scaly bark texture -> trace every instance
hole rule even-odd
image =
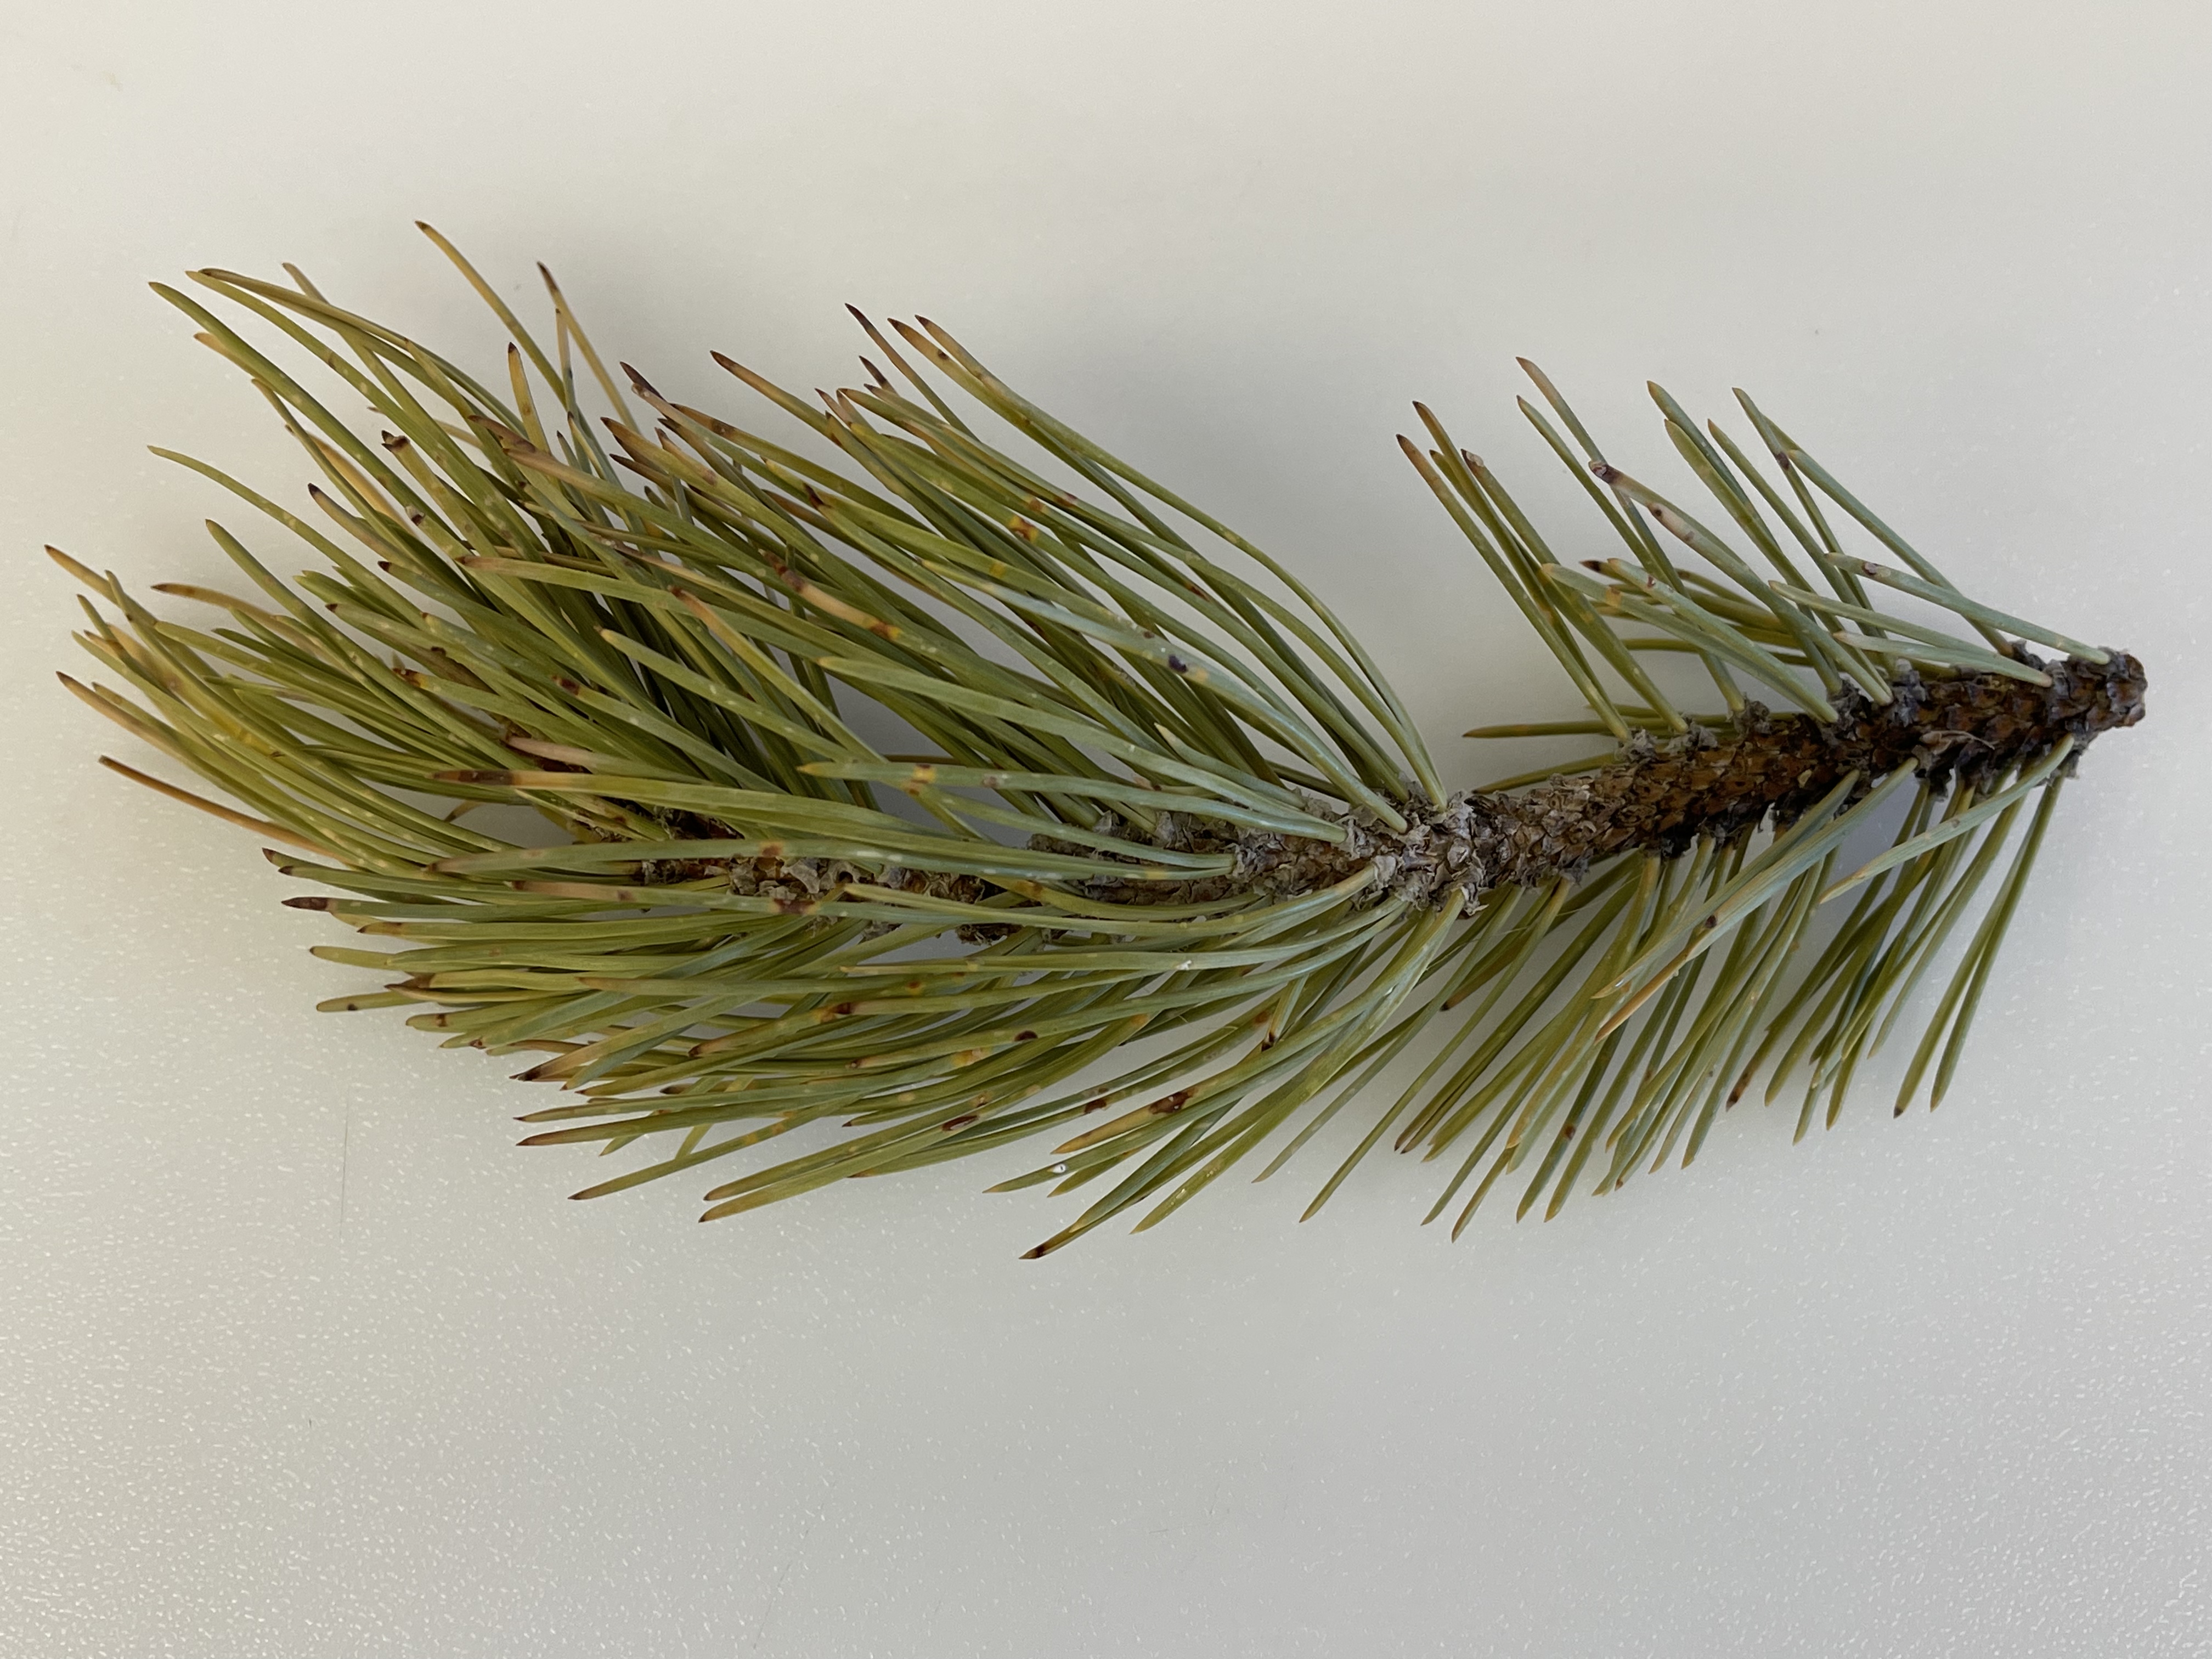
[[[2077,755],[2099,732],[2136,723],[2143,713],[2144,672],[2133,656],[2118,652],[2102,666],[2074,657],[2046,664],[2020,656],[2051,677],[2048,689],[1994,673],[1926,682],[1909,674],[1895,682],[1892,702],[1877,706],[1851,690],[1835,700],[1839,718],[1832,723],[1749,706],[1733,734],[1711,743],[1657,747],[1593,774],[1554,779],[1520,796],[1484,798],[1483,809],[1498,828],[1489,844],[1492,884],[1536,883],[1627,849],[1681,853],[1701,834],[1725,842],[1771,815],[1778,827],[1788,825],[1856,769],[1862,794],[1910,759],[1937,788],[1990,781],[2012,768],[2029,765],[2072,734]]]

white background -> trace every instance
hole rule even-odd
[[[2172,1655],[2212,1653],[2205,835],[2212,33],[2197,3],[716,4],[9,4],[0,5],[0,519],[4,519],[5,902],[0,918],[0,1655],[62,1656]],[[59,692],[73,601],[36,549],[49,539],[133,582],[228,576],[197,526],[218,497],[142,447],[181,445],[287,493],[304,479],[258,399],[142,283],[210,262],[266,274],[290,258],[337,296],[464,356],[496,343],[476,304],[409,226],[420,215],[451,234],[522,303],[547,258],[603,343],[683,394],[743,404],[704,355],[719,346],[803,386],[852,378],[844,301],[937,317],[1024,389],[1200,499],[1310,574],[1383,656],[1460,783],[1502,769],[1454,735],[1470,723],[1565,714],[1569,696],[1393,447],[1423,396],[1589,554],[1599,533],[1513,410],[1516,351],[1544,362],[1631,467],[1676,477],[1641,384],[1654,375],[1704,414],[1741,383],[1972,590],[2145,659],[2153,718],[2098,744],[2059,817],[1951,1099],[1893,1123],[1889,1053],[1838,1129],[1793,1151],[1783,1109],[1739,1109],[1696,1165],[1517,1229],[1503,1205],[1457,1245],[1418,1225],[1437,1170],[1387,1160],[1299,1227],[1327,1153],[1264,1187],[1227,1182],[1162,1230],[1019,1262],[1067,1201],[979,1194],[1025,1157],[846,1187],[705,1230],[680,1182],[581,1206],[582,1155],[511,1148],[534,1095],[380,1014],[315,1016],[313,1001],[371,981],[304,954],[344,934],[298,911],[250,839],[94,769],[96,751],[148,760]]]

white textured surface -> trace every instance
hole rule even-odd
[[[687,1655],[2173,1655],[2212,1653],[2205,692],[2211,40],[2199,4],[711,5],[41,5],[0,4],[8,855],[0,941],[7,1134],[0,1145],[0,1656]],[[726,401],[703,351],[725,346],[801,385],[847,374],[842,299],[944,319],[1012,378],[1291,558],[1376,642],[1462,781],[1462,726],[1549,712],[1508,699],[1537,657],[1389,443],[1418,394],[1549,508],[1572,505],[1511,410],[1515,350],[1543,360],[1627,456],[1660,465],[1646,374],[1708,411],[1743,383],[1966,582],[2148,661],[2154,718],[2098,747],[2061,813],[1953,1098],[1893,1124],[1880,1104],[1893,1055],[1838,1130],[1793,1152],[1785,1120],[1740,1110],[1696,1166],[1517,1230],[1502,1210],[1456,1247],[1416,1226],[1436,1170],[1382,1165],[1302,1229],[1299,1190],[1229,1184],[1160,1231],[1018,1262],[1057,1210],[975,1190],[1020,1161],[862,1184],[703,1230],[687,1188],[570,1206],[580,1158],[509,1148],[531,1095],[381,1016],[317,1018],[309,1005],[362,979],[302,953],[334,936],[240,837],[90,767],[118,739],[53,687],[73,611],[42,539],[143,582],[217,572],[197,525],[215,496],[140,447],[178,443],[275,483],[299,477],[256,399],[139,285],[191,264],[302,264],[341,297],[471,351],[492,336],[407,221],[422,215],[516,287],[546,257],[605,341],[678,388]]]

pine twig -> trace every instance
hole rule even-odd
[[[1932,1064],[1942,1097],[2063,782],[2098,735],[2141,718],[2142,665],[1967,596],[1740,393],[1780,489],[1720,429],[1652,387],[1670,442],[1774,580],[1717,531],[1607,459],[1547,376],[1523,364],[1568,435],[1521,404],[1628,556],[1565,564],[1490,467],[1417,404],[1431,446],[1399,440],[1415,471],[1553,653],[1589,714],[1477,728],[1485,741],[1587,734],[1608,747],[1453,793],[1373,656],[1284,563],[1024,398],[935,324],[858,322],[895,373],[805,400],[717,353],[717,362],[803,430],[784,443],[611,374],[550,272],[550,353],[450,243],[424,227],[514,340],[493,384],[293,280],[191,272],[216,305],[155,285],[266,398],[312,465],[311,519],[184,456],[321,562],[289,585],[227,526],[208,526],[258,598],[161,584],[221,619],[206,629],[155,617],[112,577],[49,549],[88,593],[83,646],[111,677],[71,693],[234,803],[228,806],[110,759],[117,773],[282,845],[278,866],[331,892],[298,897],[382,948],[315,947],[384,982],[318,1005],[333,1012],[398,1006],[447,1043],[534,1056],[521,1078],[564,1091],[524,1144],[647,1149],[646,1160],[574,1195],[606,1196],[812,1132],[708,1192],[702,1220],[740,1213],[845,1178],[904,1171],[1043,1138],[1049,1161],[1000,1187],[1103,1188],[1035,1256],[1133,1212],[1142,1231],[1271,1143],[1264,1179],[1347,1114],[1354,1139],[1308,1217],[1380,1146],[1466,1150],[1431,1217],[1468,1189],[1455,1235],[1506,1173],[1530,1166],[1516,1212],[1556,1214],[1602,1141],[1599,1191],[1705,1139],[1771,1060],[1770,1099],[1803,1063],[1829,1117],[1968,908],[2030,794],[2040,805],[1911,1061],[1899,1108]],[[240,331],[258,325],[314,360],[378,428],[368,437]],[[1698,658],[1725,707],[1689,710],[1654,651]],[[1890,849],[1834,878],[1893,794],[1911,802]],[[1825,498],[1910,571],[1846,553]],[[1368,1086],[1423,1050],[1426,1066],[1381,1111]],[[1866,584],[1934,608],[1914,617],[1875,609]],[[1818,908],[1850,891],[1850,915],[1816,946]],[[583,401],[579,356],[609,415]]]

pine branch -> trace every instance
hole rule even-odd
[[[2032,793],[2039,806],[1917,1049],[1898,1109],[1932,1068],[1945,1092],[2063,779],[2098,734],[2141,718],[2142,666],[1967,597],[1739,393],[1784,489],[1655,386],[1670,441],[1754,556],[1604,458],[1552,382],[1524,364],[1573,444],[1525,400],[1522,410],[1581,483],[1626,556],[1565,565],[1489,467],[1416,404],[1432,447],[1400,440],[1414,468],[1559,661],[1592,716],[1477,729],[1479,738],[1589,733],[1612,746],[1575,762],[1449,795],[1402,702],[1352,635],[1281,563],[1018,395],[934,324],[860,325],[895,373],[805,401],[718,354],[722,367],[800,428],[784,442],[610,374],[550,276],[552,351],[426,226],[512,334],[503,392],[318,291],[207,270],[191,281],[307,354],[382,429],[372,442],[208,306],[156,284],[267,398],[313,465],[314,522],[185,457],[322,561],[288,585],[227,527],[209,527],[259,598],[162,584],[228,619],[209,631],[157,618],[112,578],[53,555],[92,594],[82,644],[115,680],[70,690],[237,805],[224,805],[110,760],[119,773],[289,848],[272,861],[337,893],[294,898],[390,948],[315,950],[385,979],[324,1009],[403,1007],[449,1044],[534,1057],[520,1077],[563,1089],[525,1145],[646,1146],[644,1160],[574,1194],[596,1198],[810,1133],[705,1194],[710,1220],[856,1176],[889,1174],[1042,1138],[1048,1162],[1000,1187],[1100,1188],[1040,1255],[1126,1213],[1147,1228],[1267,1146],[1267,1179],[1346,1110],[1360,1132],[1308,1216],[1382,1142],[1459,1159],[1431,1218],[1457,1203],[1455,1234],[1504,1176],[1525,1173],[1519,1213],[1698,1150],[1762,1070],[1772,1100],[1802,1068],[1828,1121],[1972,908]],[[1689,710],[1665,689],[1668,652],[1699,659],[1725,707]],[[1977,637],[1871,606],[1867,582],[1965,620]],[[1820,496],[1911,570],[1844,553]],[[1892,849],[1853,870],[1843,854],[1903,800]],[[1424,1050],[1426,1066],[1379,1114],[1370,1085]],[[579,392],[578,356],[613,413],[595,419]],[[1848,893],[1850,914],[1816,945],[1822,905]]]

